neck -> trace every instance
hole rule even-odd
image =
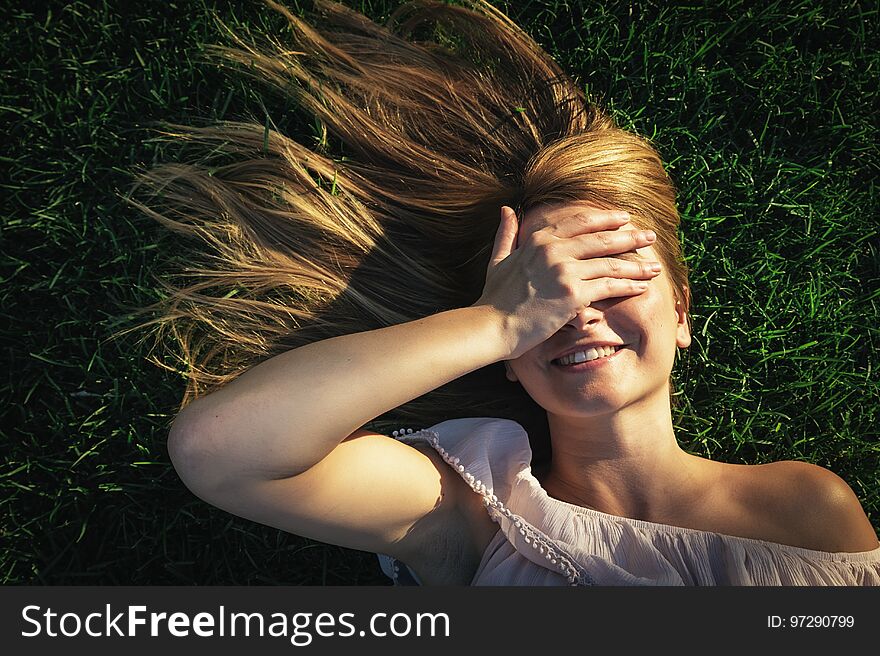
[[[565,501],[615,515],[664,523],[669,520],[686,505],[693,503],[700,489],[699,459],[684,452],[678,444],[674,433],[668,397],[649,399],[609,413],[586,416],[565,416],[548,413],[552,450],[552,461],[543,483],[550,495]]]

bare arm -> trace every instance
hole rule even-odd
[[[506,356],[496,313],[491,307],[483,306],[456,309],[391,327],[329,339],[281,354],[251,369],[230,385],[188,406],[175,421],[169,443],[173,455],[185,453],[190,462],[210,460],[210,468],[188,475],[223,480],[234,478],[275,479],[296,476],[318,463],[346,437],[370,420],[433,389]]]
[[[469,505],[474,495],[461,493],[463,482],[430,450],[424,452],[359,428],[372,419],[435,388],[488,364],[519,355],[550,337],[586,305],[597,299],[642,293],[638,281],[655,277],[646,264],[599,257],[627,251],[650,243],[644,235],[633,231],[607,232],[601,240],[590,232],[615,229],[627,221],[624,214],[594,210],[580,211],[561,223],[534,233],[516,249],[517,219],[508,207],[503,212],[482,297],[471,307],[455,309],[392,327],[333,338],[282,354],[257,366],[226,387],[190,404],[173,423],[168,448],[176,470],[190,489],[205,500],[238,515],[305,536],[340,545],[404,556],[420,552],[420,545],[434,544],[438,535],[461,544],[477,519]]]

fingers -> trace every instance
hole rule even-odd
[[[601,278],[590,280],[584,282],[584,298],[586,299],[585,306],[600,300],[617,297],[634,296],[644,293],[649,287],[649,283],[646,281],[612,278]]]
[[[549,228],[555,237],[566,238],[604,230],[615,230],[629,221],[629,213],[616,210],[611,211],[591,210],[580,211],[560,221]]]
[[[599,279],[626,279],[638,281],[645,281],[650,280],[658,276],[662,270],[661,263],[650,260],[634,260],[614,258],[594,258],[570,263],[566,271],[582,280],[587,281]]]
[[[499,226],[497,230],[494,244],[489,266],[493,267],[510,255],[516,246],[516,240],[518,229],[518,224],[516,215],[513,209],[507,206],[502,206]]]
[[[576,259],[585,259],[605,256],[614,254],[625,253],[650,246],[656,241],[656,234],[649,230],[618,230],[614,231],[603,231],[587,234],[578,235],[567,239],[566,250],[567,254]]]
[[[588,305],[599,300],[616,297],[635,296],[648,290],[650,280],[660,275],[661,263],[648,260],[633,261],[614,258],[594,258],[589,260],[579,261],[569,265],[571,274],[579,277],[581,281],[579,294],[584,303]]]

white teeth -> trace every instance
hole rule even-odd
[[[615,352],[617,348],[610,346],[601,346],[588,349],[584,351],[579,351],[565,356],[554,361],[563,366],[580,363],[597,359],[601,357],[607,357]]]

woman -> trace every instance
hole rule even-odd
[[[164,167],[145,176],[175,207],[174,214],[149,211],[172,227],[204,237],[215,249],[214,266],[197,272],[204,280],[172,293],[164,320],[180,339],[190,374],[190,400],[173,424],[168,449],[181,479],[201,498],[234,514],[306,537],[380,554],[394,580],[436,584],[552,585],[556,584],[851,585],[880,584],[880,545],[855,495],[842,479],[820,467],[794,461],[751,466],[720,463],[688,454],[677,444],[672,423],[670,374],[678,349],[690,345],[688,281],[679,246],[673,189],[654,150],[644,140],[616,128],[527,36],[490,5],[475,1],[470,9],[426,2],[409,3],[396,13],[393,33],[342,7],[321,2],[329,30],[319,32],[278,5],[296,34],[296,50],[282,43],[265,50],[244,43],[220,53],[277,87],[320,120],[322,147],[313,151],[265,126],[229,124],[179,134],[239,158],[221,166]],[[429,429],[386,436],[368,426],[397,412],[399,417],[439,417]],[[446,45],[414,40],[419,29],[432,22]],[[330,136],[348,154],[340,163],[321,153]],[[228,294],[208,293],[234,281]]]

